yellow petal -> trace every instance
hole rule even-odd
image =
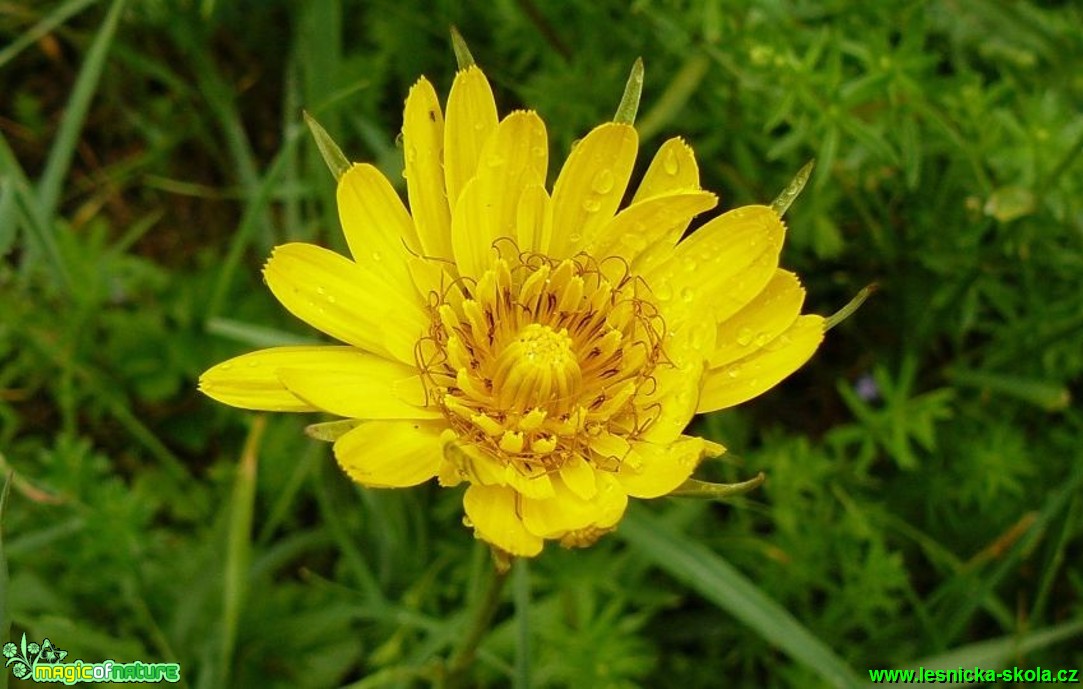
[[[596,471],[580,454],[574,454],[560,470],[560,477],[565,486],[573,493],[584,500],[591,500],[597,493]]]
[[[598,232],[586,249],[587,253],[600,261],[607,257],[616,256],[622,257],[629,264],[642,252],[655,243],[671,235],[677,227],[681,233],[693,217],[714,207],[718,198],[712,193],[700,191],[684,191],[665,195],[655,196],[641,202],[635,203],[619,213]]]
[[[630,124],[606,123],[595,128],[574,146],[558,177],[553,191],[554,231],[549,254],[555,258],[563,258],[576,254],[614,214],[625,192],[636,157],[638,138],[635,130]]]
[[[675,441],[687,427],[695,413],[699,403],[701,380],[705,362],[684,362],[680,367],[671,369],[656,369],[654,375],[657,385],[654,394],[636,402],[640,409],[657,409],[652,414],[650,424],[641,435],[642,439],[660,445],[667,445]]]
[[[455,470],[459,480],[466,480],[474,484],[493,485],[505,485],[504,465],[482,449],[468,442],[452,442],[447,445],[444,450],[445,457]]]
[[[544,182],[547,165],[547,147],[545,127],[536,113],[521,111],[510,114],[501,122],[486,142],[479,161],[477,173],[465,186],[455,207],[452,223],[452,245],[460,275],[477,278],[490,267],[500,251],[510,248],[500,246],[498,239],[505,237],[513,239],[517,236],[518,210],[521,196],[528,185],[535,186]]]
[[[452,210],[462,190],[475,173],[482,147],[490,133],[496,128],[498,120],[497,110],[490,85],[482,71],[474,64],[457,73],[448,97],[444,143],[444,169],[448,201]]]
[[[698,166],[692,149],[678,136],[667,141],[660,147],[652,161],[632,201],[632,205],[653,197],[699,190],[700,184]],[[687,229],[689,221],[676,222],[659,233],[659,240],[636,257],[634,268],[638,273],[647,274],[651,268],[666,260]]]
[[[625,511],[628,496],[616,478],[611,473],[597,472],[598,489],[593,498],[586,500],[579,497],[560,481],[554,481],[555,496],[545,500],[522,499],[521,504],[522,520],[528,531],[544,538],[558,538],[569,532],[589,528],[606,529],[617,523]]]
[[[340,466],[355,482],[372,487],[406,487],[420,484],[435,476],[443,457],[441,434],[447,424],[440,422],[418,421],[369,421],[361,424],[338,439],[334,445],[334,454]]]
[[[446,195],[443,162],[444,121],[440,105],[432,85],[423,76],[410,90],[404,110],[403,141],[405,160],[405,171],[410,208],[423,253],[429,257],[451,259],[450,222],[450,211]]]
[[[553,214],[551,200],[543,185],[538,184],[525,187],[519,201],[516,218],[516,235],[518,248],[523,252],[547,254],[551,243]]]
[[[355,262],[364,270],[375,272],[397,289],[411,289],[410,271],[407,266],[408,252],[419,253],[420,247],[412,220],[398,195],[384,175],[370,164],[354,164],[339,180],[337,191],[337,202],[340,220],[348,246]]]
[[[709,367],[716,368],[735,361],[752,353],[773,340],[790,326],[798,317],[806,294],[795,274],[782,270],[777,270],[773,278],[759,295],[733,316],[718,324],[715,349],[709,358]]]
[[[524,474],[514,466],[510,464],[504,467],[504,483],[514,489],[525,497],[535,499],[543,499],[552,497],[554,493],[553,482],[549,475],[545,473],[529,476]]]
[[[633,198],[632,204],[655,196],[699,189],[699,173],[693,150],[681,138],[677,137],[668,140],[658,149]]]
[[[757,396],[774,386],[795,371],[809,359],[816,350],[824,335],[824,319],[817,315],[805,315],[797,319],[786,331],[751,355],[727,365],[709,370],[703,380],[703,387],[697,411],[702,413],[730,407]]]
[[[426,419],[442,417],[442,412],[434,405],[426,407],[425,390],[415,368],[351,348],[340,348],[345,350],[333,359],[329,358],[318,367],[302,367],[283,366],[279,373],[280,379],[289,391],[320,409],[339,416],[357,419]]]
[[[775,272],[785,232],[785,228],[778,214],[766,206],[747,206],[732,210],[706,224],[680,243],[664,262],[644,271],[649,284],[662,301],[673,299],[695,304],[720,321],[734,314],[760,293]],[[661,288],[667,291],[659,295]]]
[[[476,536],[496,547],[514,556],[523,557],[534,557],[542,551],[543,540],[526,529],[519,515],[519,503],[524,499],[511,488],[473,484],[466,491],[463,502],[465,511],[470,524],[474,527]]]
[[[405,363],[414,364],[414,345],[429,326],[428,319],[413,292],[404,293],[390,286],[370,271],[365,271],[349,260],[329,250],[310,244],[293,243],[276,247],[264,270],[264,277],[272,292],[289,311],[310,325],[341,341],[378,354],[386,354]]]
[[[631,497],[647,499],[663,496],[673,491],[690,477],[704,455],[705,441],[697,437],[683,437],[668,446],[644,442],[632,443],[632,451],[628,461],[623,463],[617,476],[621,484]]]
[[[199,390],[217,401],[236,407],[253,410],[311,412],[319,409],[290,392],[279,379],[278,372],[284,365],[299,368],[316,368],[331,360],[336,360],[343,351],[357,352],[351,347],[311,346],[290,346],[273,348],[251,352],[218,364],[203,373],[199,380]]]

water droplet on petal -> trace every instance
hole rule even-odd
[[[326,292],[325,288],[321,286],[317,286],[316,289],[317,294],[322,295],[324,295]]]
[[[751,329],[743,326],[738,332],[736,336],[736,341],[740,346],[745,347],[752,343],[754,335]]]
[[[592,183],[592,189],[599,194],[605,194],[612,190],[614,183],[614,176],[610,169],[603,169],[594,176]]]
[[[673,291],[668,282],[663,282],[654,286],[653,292],[656,298],[662,301],[669,301],[673,296]]]
[[[223,371],[231,369],[234,365],[230,363],[224,363],[219,365],[219,370],[223,370]]]
[[[372,260],[378,262],[382,260],[382,257],[379,251],[373,251],[371,255]]]
[[[670,175],[676,175],[679,170],[679,164],[676,155],[672,149],[668,150],[663,159],[663,167],[666,173]]]
[[[534,156],[539,158],[543,157],[547,155],[547,151],[545,147],[541,146],[535,146],[530,150]]]
[[[601,206],[601,202],[596,198],[588,198],[583,200],[582,206],[585,211],[589,213],[593,213],[598,211]]]
[[[634,251],[641,251],[646,248],[646,239],[639,233],[633,231],[621,235],[620,239],[621,243]]]
[[[681,299],[686,303],[691,303],[695,298],[695,291],[689,287],[681,288],[680,295]]]

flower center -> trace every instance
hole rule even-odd
[[[598,453],[612,435],[628,441],[645,431],[658,409],[649,402],[657,387],[652,376],[659,365],[669,365],[662,350],[664,323],[643,280],[626,276],[612,280],[585,254],[558,262],[543,256],[527,254],[499,260],[476,281],[459,280],[442,295],[434,295],[430,305],[432,327],[418,345],[418,367],[430,399],[440,406],[464,449],[480,450],[507,466],[513,466],[527,475],[556,470],[574,457],[584,458],[599,468],[615,470],[621,461],[619,440],[611,453]]]
[[[528,323],[503,349],[496,359],[492,385],[499,405],[505,409],[522,413],[534,408],[551,407],[564,409],[577,395],[582,383],[582,376],[577,357],[573,349],[573,342],[566,329],[556,331],[548,325]]]

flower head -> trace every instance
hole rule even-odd
[[[548,190],[549,148],[545,125],[535,111],[515,111],[500,120],[488,81],[473,64],[458,72],[444,110],[428,80],[419,79],[405,102],[403,140],[409,212],[383,174],[367,163],[344,168],[338,183],[339,212],[352,260],[309,243],[278,246],[263,271],[268,286],[289,311],[345,346],[280,347],[253,352],[215,366],[201,377],[201,390],[219,401],[246,409],[329,412],[356,421],[334,441],[335,458],[353,480],[371,487],[406,487],[437,478],[442,486],[466,483],[465,517],[479,537],[512,556],[534,556],[550,538],[566,545],[588,545],[618,524],[630,497],[653,499],[684,484],[703,457],[723,453],[721,445],[681,434],[694,414],[738,405],[772,387],[808,360],[823,337],[822,317],[800,314],[805,293],[796,276],[777,267],[785,229],[778,212],[767,206],[748,206],[717,216],[682,240],[692,218],[716,206],[716,195],[701,189],[693,151],[678,137],[663,144],[623,209],[638,147],[637,131],[627,122],[602,123],[576,144]]]

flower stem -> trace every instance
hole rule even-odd
[[[475,611],[466,635],[447,663],[442,689],[456,689],[464,681],[466,673],[475,661],[477,649],[488,630],[498,607],[503,589],[508,577],[508,569],[498,569],[494,573]]]

